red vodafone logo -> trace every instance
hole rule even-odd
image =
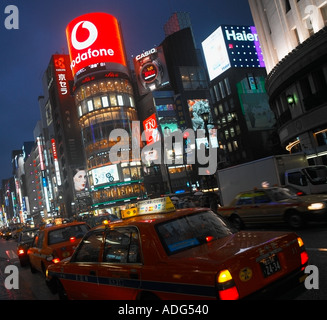
[[[126,61],[123,49],[122,39],[117,19],[111,15],[104,13],[91,13],[79,17],[75,19],[67,26],[66,31],[67,39],[71,62],[70,66],[74,76],[81,69],[94,64],[103,63],[117,63],[126,66]]]

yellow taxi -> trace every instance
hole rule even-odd
[[[279,298],[284,294],[297,294],[304,290],[305,268],[308,262],[308,256],[302,240],[295,233],[269,232],[244,232],[233,233],[224,220],[207,208],[172,209],[169,197],[140,202],[137,209],[127,212],[124,219],[90,230],[84,237],[70,258],[49,266],[46,275],[47,284],[54,294],[58,292],[61,299],[117,299],[121,300],[166,299],[215,299],[228,300],[252,298]]]
[[[73,222],[71,223],[56,225],[48,227],[38,230],[30,247],[27,252],[32,273],[39,271],[45,274],[47,267],[51,264],[58,263],[63,259],[71,256],[73,252],[85,234],[89,231],[90,227],[84,222]]]
[[[310,221],[327,221],[327,195],[322,195],[298,196],[286,188],[278,187],[269,187],[267,188],[255,189],[242,192],[239,193],[228,206],[219,207],[219,213],[232,221],[236,228],[241,229],[249,225],[286,224],[294,229],[302,227],[306,223]]]

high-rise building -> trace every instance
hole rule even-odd
[[[70,68],[69,56],[64,54],[54,54],[51,58],[43,77],[44,96],[39,97],[39,102],[41,117],[41,121],[38,130],[35,130],[34,135],[37,142],[41,161],[40,164],[41,180],[44,192],[46,192],[50,203],[45,203],[45,208],[47,208],[49,218],[59,215],[62,217],[68,217],[81,212],[87,211],[91,204],[87,185],[85,183],[83,190],[76,190],[74,187],[74,179],[75,175],[78,170],[85,170],[85,160],[81,135],[78,122],[77,112],[73,95],[73,77]]]
[[[188,12],[174,12],[164,26],[164,29],[165,37],[167,37],[174,33],[186,28],[190,28],[193,39],[194,41],[194,37],[192,29],[192,25],[190,16]]]
[[[252,26],[222,25],[202,42],[202,46],[209,76],[211,96],[213,101],[213,113],[217,123],[219,147],[224,155],[219,164],[220,168],[250,161],[280,152],[279,142],[275,127],[276,121],[270,108],[269,101],[265,86],[266,71],[260,43],[256,28]]]
[[[278,132],[282,147],[289,152],[305,152],[310,163],[327,164],[327,62],[327,6],[326,2],[318,0],[306,1],[284,0],[280,1],[258,0],[248,0],[261,43],[268,74],[266,82],[266,86],[270,99],[270,105],[275,115]]]
[[[140,143],[138,119],[130,76],[126,61],[126,57],[119,24],[116,18],[106,13],[90,13],[77,18],[70,22],[66,30],[75,87],[75,100],[86,160],[86,166],[85,170],[93,203],[92,209],[99,212],[105,209],[119,216],[121,210],[126,208],[145,196],[140,153],[132,151],[132,145]]]
[[[198,163],[197,158],[192,161],[188,161],[196,152],[197,147],[201,145],[200,140],[193,141],[185,134],[185,130],[190,129],[196,134],[198,129],[206,130],[206,126],[209,130],[214,128],[210,104],[210,95],[204,66],[199,63],[199,58],[191,30],[188,26],[179,30],[166,37],[158,47],[149,50],[135,57],[134,62],[135,72],[139,95],[137,103],[140,118],[143,125],[141,130],[145,132],[148,151],[145,156],[144,168],[146,189],[151,196],[159,196],[166,193],[180,193],[191,192],[199,188],[207,188],[207,179],[203,179],[203,175],[198,175]],[[165,139],[175,139],[171,145],[165,144]],[[209,117],[209,123],[205,124],[204,113]],[[180,135],[176,140],[177,131]]]

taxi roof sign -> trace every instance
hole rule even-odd
[[[122,220],[123,219],[124,219],[140,215],[154,214],[159,213],[166,213],[170,212],[175,211],[175,207],[170,198],[171,197],[162,197],[160,198],[150,199],[141,201],[137,203],[137,207],[124,210],[121,211]]]
[[[175,211],[175,207],[170,198],[171,197],[160,197],[162,198],[151,199],[138,202],[138,214],[140,215],[144,214],[161,213],[166,213],[170,212]]]

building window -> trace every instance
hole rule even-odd
[[[109,107],[109,103],[108,98],[107,96],[104,96],[100,99],[102,99],[102,105],[104,108]]]
[[[88,108],[88,112],[92,112],[94,109],[93,105],[93,101],[92,100],[88,100],[87,103]]]

